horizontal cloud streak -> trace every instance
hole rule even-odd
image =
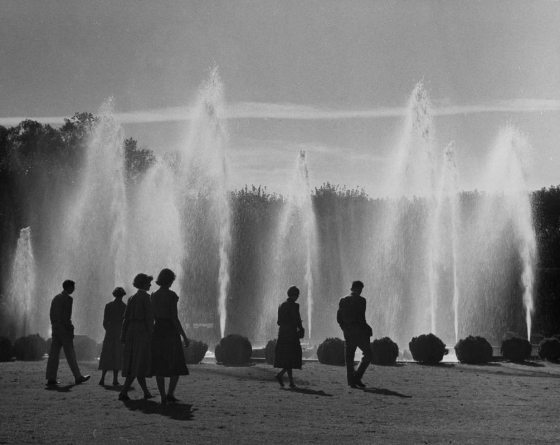
[[[406,113],[406,107],[386,107],[357,110],[341,110],[327,109],[295,104],[284,104],[249,102],[240,102],[227,105],[224,115],[225,119],[273,119],[296,120],[330,120],[373,119],[403,117]],[[524,99],[515,99],[472,105],[455,105],[435,106],[432,111],[434,116],[446,116],[501,112],[508,113],[527,113],[560,111],[560,100]],[[179,122],[191,120],[194,111],[189,107],[170,107],[159,109],[115,113],[115,117],[123,124],[133,124],[167,122]],[[0,117],[0,125],[7,126],[13,126],[26,119],[55,125],[62,124],[66,117],[62,116],[38,117]]]

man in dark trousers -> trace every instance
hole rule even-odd
[[[372,354],[370,344],[370,338],[372,335],[372,329],[367,323],[365,318],[366,308],[366,300],[361,295],[364,285],[361,281],[353,281],[351,288],[351,295],[341,298],[339,304],[339,308],[337,312],[337,321],[343,331],[345,340],[345,359],[347,370],[347,377],[348,385],[353,388],[359,387],[361,388],[365,387],[361,380],[372,358]],[[354,359],[356,348],[360,348],[363,355],[362,359],[357,370],[354,369]]]
[[[52,329],[52,340],[48,359],[46,372],[47,386],[53,387],[58,385],[57,376],[60,350],[63,348],[67,361],[74,376],[76,384],[80,384],[85,382],[90,379],[89,375],[83,376],[79,369],[73,344],[74,332],[74,327],[71,321],[73,299],[70,295],[75,291],[75,283],[71,280],[67,280],[63,282],[63,291],[54,297],[51,303],[50,312],[50,317]]]

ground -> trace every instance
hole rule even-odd
[[[45,390],[44,374],[46,362],[0,362],[0,443],[45,443],[60,444],[83,443],[119,444],[136,443],[228,444],[379,443],[559,443],[560,425],[557,419],[560,406],[560,365],[541,362],[514,364],[503,362],[482,366],[455,364],[425,366],[413,363],[400,363],[391,367],[374,366],[368,369],[364,381],[369,387],[365,390],[351,389],[345,385],[345,368],[305,362],[303,370],[295,372],[297,390],[281,389],[273,379],[275,369],[263,363],[242,367],[226,367],[210,363],[190,366],[191,375],[181,378],[176,395],[181,403],[161,409],[158,397],[148,401],[140,400],[142,393],[138,386],[130,394],[132,401],[124,403],[117,400],[118,389],[98,386],[99,373],[95,362],[81,362],[82,372],[92,374],[92,380],[74,387],[67,364],[62,360],[59,375],[62,385],[58,390]],[[149,388],[157,395],[155,379],[149,379]]]

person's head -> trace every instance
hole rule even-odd
[[[171,270],[166,268],[161,270],[157,278],[156,283],[157,284],[162,287],[167,288],[171,287],[171,286],[174,281],[176,277],[175,273]]]
[[[363,282],[359,281],[353,281],[350,289],[353,293],[360,294],[361,294],[362,290],[363,290],[364,286]]]
[[[121,287],[117,287],[113,290],[112,295],[117,299],[119,299],[126,295],[126,291]]]
[[[137,274],[133,281],[133,286],[138,289],[146,291],[150,289],[152,279],[154,278],[143,273],[138,273],[140,274]]]
[[[300,293],[300,290],[295,286],[291,286],[288,290],[287,292],[288,298],[295,301],[299,297]]]
[[[63,289],[66,293],[71,294],[74,292],[75,288],[75,282],[71,280],[65,280],[62,285]]]

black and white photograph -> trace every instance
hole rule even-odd
[[[0,444],[556,444],[560,441],[560,376],[560,0],[0,0]]]

